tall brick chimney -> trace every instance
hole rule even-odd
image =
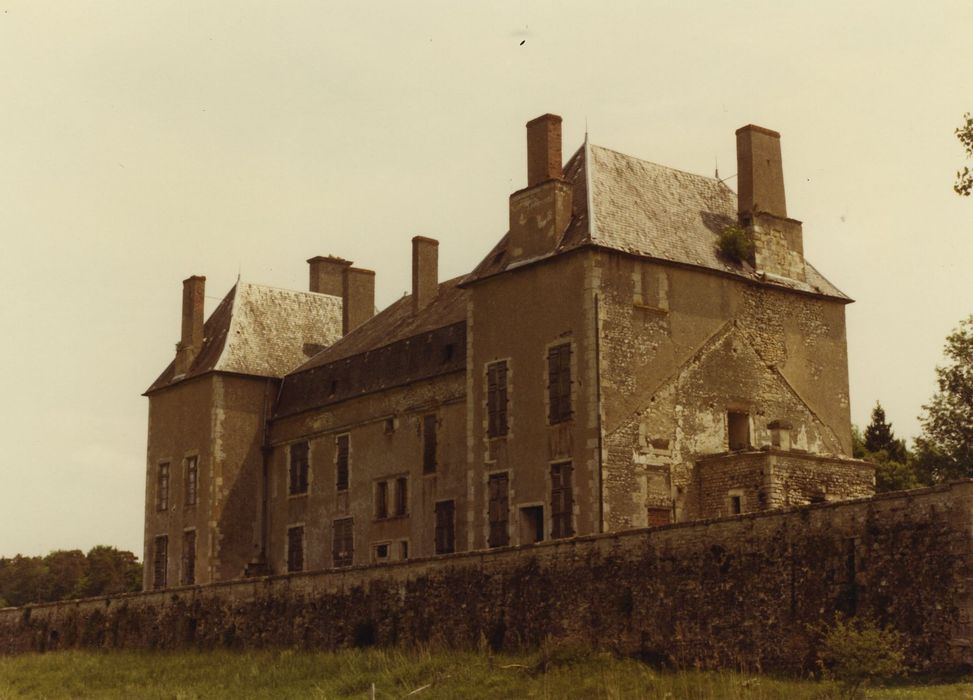
[[[309,290],[315,293],[326,294],[341,297],[343,293],[343,273],[344,269],[351,266],[353,262],[334,256],[317,256],[307,260],[309,267]]]
[[[561,116],[546,114],[527,122],[527,155],[528,177],[527,187],[510,195],[510,216],[507,255],[513,261],[540,257],[553,251],[570,220],[572,203],[572,185],[562,179]]]
[[[738,175],[738,213],[740,224],[750,230],[754,241],[754,264],[758,273],[804,281],[806,277],[803,253],[803,235],[801,222],[787,217],[780,139],[778,132],[751,124],[736,130]]]
[[[178,344],[175,362],[175,372],[176,376],[186,374],[200,350],[204,339],[204,306],[205,276],[191,276],[183,281],[181,338]]]
[[[527,132],[528,188],[549,180],[562,178],[562,145],[561,130],[562,120],[560,116],[550,114],[545,114],[530,121],[526,124]]]
[[[374,315],[374,298],[375,272],[373,271],[346,266],[343,270],[342,285],[342,307],[343,317],[342,331],[345,336]]]
[[[438,241],[434,239],[418,236],[412,238],[412,293],[413,313],[416,313],[426,307],[436,298],[438,291]]]
[[[783,218],[787,216],[785,198],[780,139],[780,133],[754,125],[748,125],[736,130],[738,174],[738,210],[741,215],[762,212]]]

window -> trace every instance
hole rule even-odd
[[[388,481],[380,481],[375,483],[375,519],[384,519],[388,517]]]
[[[182,562],[182,585],[195,585],[196,538],[196,530],[186,530],[183,535]]]
[[[392,417],[387,417],[384,422],[384,434],[389,435],[394,434],[395,430],[395,419]]]
[[[287,529],[287,572],[298,572],[304,569],[304,526],[294,526]]]
[[[507,361],[500,361],[487,365],[487,399],[488,421],[488,437],[496,437],[506,435],[508,431],[507,410]]]
[[[379,562],[385,562],[390,560],[390,543],[381,543],[374,546],[373,555],[374,561]]]
[[[167,565],[167,553],[168,537],[165,535],[155,537],[154,541],[153,556],[153,589],[161,589],[166,587]]]
[[[197,504],[198,480],[198,457],[193,456],[186,459],[185,504],[191,506]]]
[[[395,481],[394,516],[405,516],[408,511],[408,477],[398,477]]]
[[[529,544],[544,541],[544,510],[542,505],[521,507],[520,512],[520,544]]]
[[[672,511],[670,507],[652,506],[647,506],[647,523],[648,527],[655,527],[670,524],[672,520]]]
[[[353,536],[353,518],[346,518],[334,521],[333,528],[333,563],[334,567],[347,567],[353,564],[354,545]]]
[[[169,501],[169,472],[170,466],[168,462],[158,464],[157,483],[156,505],[158,511],[164,511],[168,509]]]
[[[427,474],[435,472],[437,467],[437,419],[436,415],[432,414],[423,417],[423,473]]]
[[[571,403],[571,343],[565,343],[548,349],[548,386],[549,408],[549,423],[554,424],[570,419],[572,414]]]
[[[730,514],[737,515],[742,513],[742,496],[738,495],[730,495]]]
[[[337,436],[336,441],[336,487],[338,491],[344,491],[349,489],[349,460],[350,436],[346,434]]]
[[[750,437],[749,414],[745,412],[728,411],[727,416],[728,446],[730,451],[745,449],[750,447]]]
[[[455,511],[454,500],[436,502],[435,507],[435,554],[445,554],[455,552]]]
[[[572,518],[573,500],[571,483],[572,467],[570,461],[552,465],[551,472],[552,538],[559,538],[573,536]]]
[[[290,444],[289,455],[289,495],[295,495],[307,494],[308,489],[309,443],[306,441]]]
[[[488,508],[489,530],[488,547],[500,547],[509,545],[509,535],[508,522],[509,518],[508,475],[504,473],[491,475],[488,482],[489,502]]]
[[[409,553],[409,545],[407,540],[403,540],[399,542],[399,556],[400,560],[407,560]]]

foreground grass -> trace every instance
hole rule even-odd
[[[819,700],[838,696],[837,689],[825,683],[722,672],[660,672],[633,660],[585,652],[562,655],[490,655],[462,652],[345,651],[338,654],[264,650],[248,652],[213,651],[197,652],[62,652],[0,658],[0,698],[197,698],[367,698],[374,682],[376,698],[582,698],[643,698],[663,700],[784,700]],[[915,683],[868,690],[867,698],[894,699],[973,698],[973,682],[944,682],[927,686]]]

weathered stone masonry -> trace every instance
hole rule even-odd
[[[789,669],[810,667],[815,640],[808,627],[839,612],[872,617],[901,631],[908,641],[908,661],[924,670],[953,670],[973,663],[973,587],[973,480],[918,491],[527,546],[344,570],[302,573],[115,597],[0,610],[0,653],[75,648],[181,648],[291,646],[316,649],[425,643],[474,648],[483,637],[496,649],[538,644],[546,638],[573,639],[658,661]]]

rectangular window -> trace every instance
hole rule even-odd
[[[509,518],[508,475],[504,473],[491,475],[488,482],[489,500],[488,510],[489,524],[489,547],[500,547],[509,545],[509,531],[508,524]]]
[[[500,361],[489,364],[487,368],[487,397],[488,419],[488,437],[504,436],[508,432],[507,409],[507,361]]]
[[[158,511],[164,511],[168,509],[169,503],[169,475],[170,466],[168,462],[158,464],[156,504]]]
[[[375,519],[384,519],[388,517],[388,481],[380,481],[375,483]]]
[[[344,491],[349,489],[349,458],[350,436],[346,434],[337,436],[336,441],[336,487],[338,491]]]
[[[403,540],[399,542],[399,556],[400,560],[408,560],[409,550],[408,541]]]
[[[405,516],[408,512],[408,477],[397,477],[395,483],[394,516]]]
[[[153,589],[161,589],[166,587],[167,567],[167,553],[168,537],[165,535],[155,537],[153,551]]]
[[[572,490],[572,466],[570,462],[566,462],[551,465],[551,474],[552,538],[571,537],[574,533],[572,522],[573,499]]]
[[[287,529],[287,572],[298,572],[304,569],[304,526],[294,526]]]
[[[548,349],[548,387],[549,409],[549,423],[554,424],[570,419],[572,414],[571,401],[571,343],[565,343]]]
[[[749,414],[744,412],[728,411],[727,416],[728,446],[730,451],[745,449],[750,447],[750,437]]]
[[[186,459],[185,501],[186,506],[194,505],[197,503],[198,481],[198,458],[194,456]]]
[[[435,414],[425,416],[423,420],[423,473],[427,474],[435,472],[437,467],[437,418]]]
[[[182,562],[182,585],[195,585],[196,538],[196,530],[189,530],[184,532],[183,537]]]
[[[390,543],[381,543],[374,545],[373,553],[373,560],[376,562],[386,562],[390,560]]]
[[[435,504],[435,554],[445,554],[455,552],[455,510],[454,501],[450,500],[448,501],[440,501]]]
[[[289,495],[296,495],[306,494],[308,490],[309,450],[309,443],[306,441],[291,444],[289,450]]]
[[[353,518],[344,518],[333,522],[333,567],[345,567],[353,565],[354,555]]]

